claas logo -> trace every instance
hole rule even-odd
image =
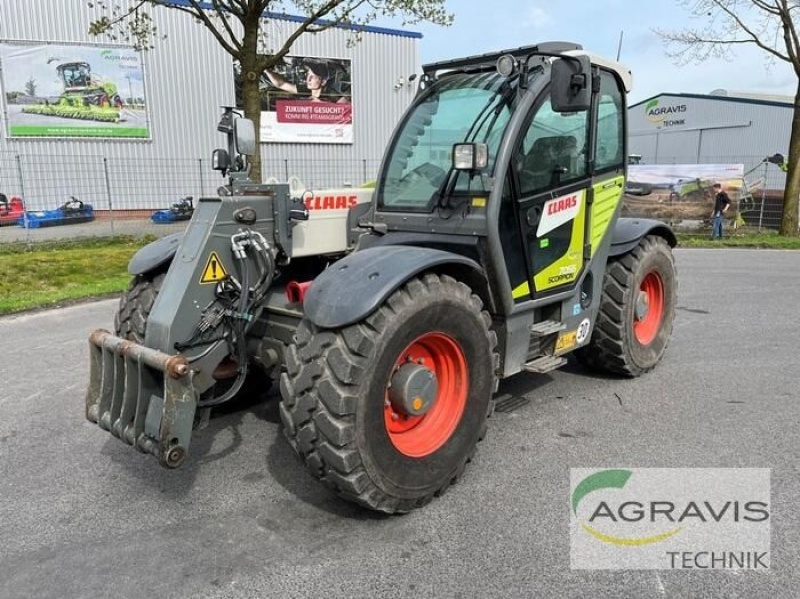
[[[577,195],[570,196],[554,200],[547,205],[547,215],[553,215],[569,209],[577,207]]]
[[[340,195],[336,196],[332,195],[326,195],[322,196],[309,196],[304,198],[304,205],[310,210],[330,210],[347,209],[355,206],[358,202],[358,197],[355,195]]]

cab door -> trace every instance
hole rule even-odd
[[[569,113],[557,113],[552,110],[549,92],[545,92],[534,107],[525,133],[520,137],[515,153],[517,210],[528,270],[528,280],[514,288],[512,293],[515,301],[521,301],[574,287],[584,266],[584,250],[586,231],[587,199],[591,183],[588,158],[591,154],[591,110]]]

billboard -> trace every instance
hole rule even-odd
[[[302,56],[292,56],[264,74],[260,79],[261,117],[260,138],[262,142],[353,144],[353,117],[350,60]],[[234,67],[237,107],[242,108],[240,67],[237,63]]]
[[[36,44],[4,41],[0,43],[0,63],[6,110],[6,126],[9,137],[58,138],[86,137],[91,138],[150,138],[150,132],[146,109],[143,70],[140,54],[128,46]]]
[[[737,211],[741,211],[741,201],[743,196],[744,168],[742,164],[663,164],[659,165],[639,164],[628,165],[628,178],[625,185],[625,194],[622,212],[623,216],[646,217],[673,221],[700,221],[710,218],[714,203],[715,195],[712,187],[714,183],[721,183]]]

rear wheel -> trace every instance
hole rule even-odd
[[[343,497],[372,509],[390,513],[407,512],[426,503],[449,487],[461,474],[486,431],[495,386],[496,336],[490,329],[491,321],[480,300],[467,286],[449,277],[430,274],[413,279],[391,295],[376,312],[357,324],[335,330],[320,329],[307,320],[302,321],[287,352],[287,372],[281,377],[281,414],[287,438],[312,474]]]
[[[579,349],[574,353],[580,362],[595,369],[631,376],[638,376],[654,368],[661,359],[668,344],[673,327],[677,280],[673,256],[670,247],[662,237],[646,235],[631,252],[609,261],[606,271],[600,308],[590,342],[587,346]]]
[[[144,343],[145,332],[147,321],[166,274],[165,270],[164,272],[140,274],[131,279],[128,290],[121,297],[118,311],[115,317],[115,327],[116,335],[140,344]]]

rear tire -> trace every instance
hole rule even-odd
[[[662,358],[668,344],[673,328],[677,282],[674,260],[670,247],[662,237],[649,235],[643,238],[637,246],[627,254],[609,260],[605,274],[600,308],[590,342],[575,352],[576,359],[592,369],[636,377],[654,368]]]
[[[140,344],[144,344],[146,326],[149,315],[167,272],[137,274],[130,282],[128,290],[121,297],[118,311],[115,316],[115,327],[116,335],[122,338],[130,340]]]
[[[495,370],[500,362],[495,350],[497,342],[488,313],[482,310],[482,302],[467,286],[447,276],[430,274],[411,280],[391,295],[375,313],[358,323],[336,330],[321,329],[303,319],[287,352],[287,372],[281,376],[281,413],[285,435],[312,475],[343,498],[385,513],[403,513],[424,505],[443,492],[459,478],[485,434],[496,384]],[[394,412],[394,404],[389,401],[389,384],[403,367],[420,370],[417,363],[430,370],[438,384],[428,411],[417,417]]]

